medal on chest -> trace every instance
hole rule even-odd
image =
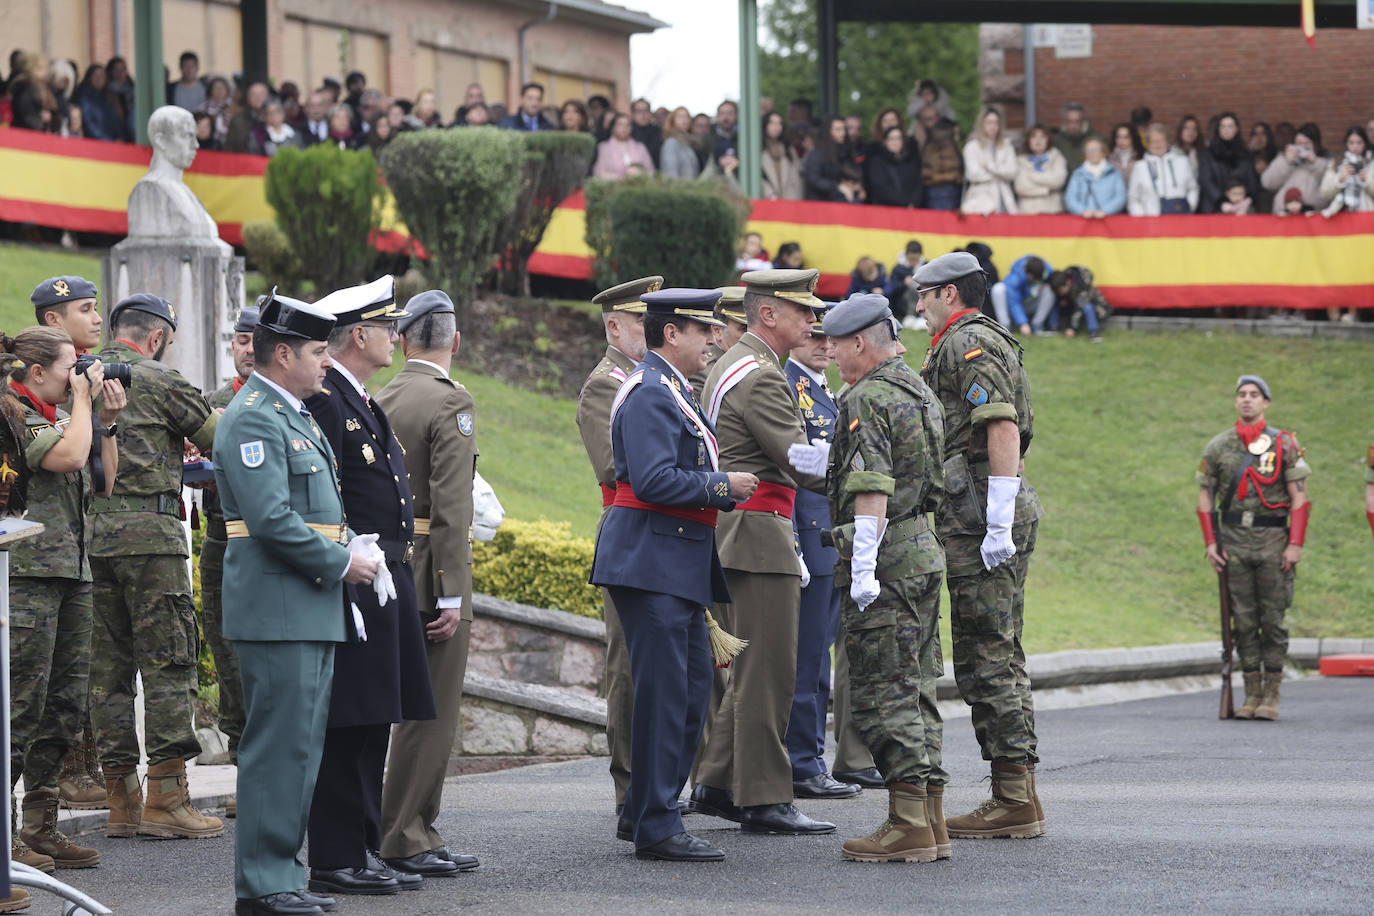
[[[1272,438],[1267,434],[1261,433],[1258,437],[1251,442],[1248,447],[1248,451],[1253,455],[1260,456],[1269,450],[1273,442]]]
[[[1272,452],[1267,452],[1259,456],[1257,467],[1258,473],[1262,476],[1267,477],[1274,473],[1276,461],[1276,453]]]

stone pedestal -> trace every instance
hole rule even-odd
[[[129,238],[116,244],[103,262],[101,288],[106,309],[133,292],[150,292],[169,300],[177,311],[177,330],[174,344],[168,350],[164,360],[204,392],[218,387],[234,373],[230,344],[234,320],[244,304],[244,258],[234,256],[232,247],[218,238]],[[111,325],[105,324],[107,336]]]

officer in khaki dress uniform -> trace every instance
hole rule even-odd
[[[695,810],[741,823],[746,832],[769,834],[811,834],[833,832],[835,824],[812,820],[793,807],[792,769],[785,742],[796,676],[801,567],[791,523],[797,487],[822,491],[825,478],[794,472],[788,461],[788,447],[807,442],[803,422],[780,361],[789,350],[809,339],[814,316],[817,270],[763,270],[743,274],[748,332],[716,362],[705,383],[705,412],[718,430],[722,466],[755,474],[760,482],[756,493],[721,520],[715,535],[733,602],[717,609],[722,627],[750,643],[750,648],[732,666],[697,769],[691,804]]]
[[[1262,377],[1246,374],[1237,380],[1235,404],[1238,415],[1235,426],[1213,438],[1206,448],[1196,476],[1200,488],[1198,506],[1208,560],[1217,573],[1225,575],[1231,598],[1233,636],[1245,683],[1246,702],[1234,712],[1237,719],[1278,719],[1280,685],[1288,647],[1288,632],[1283,619],[1292,599],[1296,566],[1300,562],[1311,505],[1305,483],[1311,472],[1294,433],[1268,425],[1265,413],[1270,403],[1270,389]]]
[[[747,330],[743,301],[745,289],[741,286],[718,287],[721,298],[714,310],[714,319],[721,324],[711,328],[713,341],[709,350],[705,368],[690,377],[691,386],[697,398],[701,399],[707,375],[725,351],[734,346]]]
[[[603,511],[598,521],[598,533],[614,497],[616,479],[610,429],[611,405],[620,386],[645,354],[642,295],[662,288],[663,277],[653,276],[627,282],[597,293],[591,301],[601,307],[607,342],[605,355],[588,376],[579,392],[576,420],[582,441],[601,491]],[[602,690],[607,701],[607,740],[610,752],[610,772],[614,783],[616,815],[621,814],[630,780],[630,742],[633,702],[630,662],[620,621],[608,589],[602,588],[607,644]]]
[[[472,552],[473,480],[477,457],[474,402],[469,390],[450,378],[451,362],[460,344],[453,302],[442,290],[428,290],[413,297],[406,305],[409,316],[398,321],[406,365],[375,397],[391,419],[409,477],[415,515],[414,580],[437,716],[431,721],[405,721],[392,726],[390,767],[387,771],[382,792],[382,855],[394,869],[429,876],[449,875],[479,867],[476,857],[451,853],[434,825],[440,810],[443,785],[456,736],[472,618]]]

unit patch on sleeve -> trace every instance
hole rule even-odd
[[[457,416],[457,424],[459,432],[465,436],[472,436],[474,426],[473,415],[466,413],[459,413]]]
[[[966,400],[975,407],[984,405],[988,402],[989,396],[988,391],[975,381],[971,386],[966,395]]]

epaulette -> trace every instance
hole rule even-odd
[[[262,389],[256,389],[251,392],[244,401],[244,409],[256,407],[257,406],[259,397],[262,393]]]
[[[326,387],[321,386],[321,394],[327,397],[332,396],[331,390]]]

